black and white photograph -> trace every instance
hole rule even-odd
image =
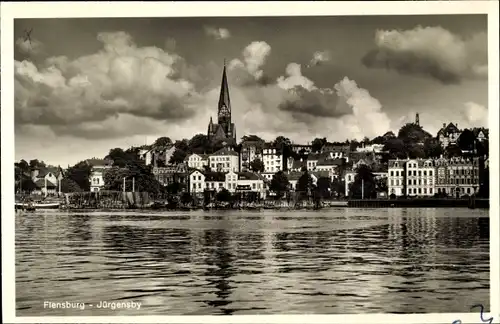
[[[280,13],[293,3],[274,3],[274,12],[249,2],[249,7],[219,3],[169,4],[143,5],[111,4],[73,4],[47,15],[40,8],[56,8],[56,3],[41,4],[24,15],[20,4],[6,4],[2,21],[2,265],[4,298],[10,298],[8,323],[30,318],[39,324],[53,317],[94,319],[112,316],[130,324],[130,316],[188,316],[206,323],[203,316],[227,315],[216,320],[227,321],[236,316],[287,315],[290,322],[297,315],[338,315],[329,322],[356,322],[354,315],[365,315],[363,322],[410,323],[402,314],[421,316],[413,321],[453,323],[499,323],[498,218],[498,50],[493,58],[490,46],[498,43],[498,3],[457,1],[455,13],[447,3],[395,4],[396,13],[391,13],[391,2],[379,2],[386,11],[364,2],[312,4],[311,14],[301,12],[308,4]]]

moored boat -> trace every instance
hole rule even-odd
[[[15,208],[18,209],[32,210],[35,209],[57,209],[62,205],[58,202],[54,203],[45,203],[41,202],[43,203],[15,203]]]

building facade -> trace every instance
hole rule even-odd
[[[436,160],[436,187],[437,193],[458,198],[464,196],[474,194],[478,192],[480,185],[480,158],[474,158],[471,159],[459,157],[453,157],[455,158],[447,159],[441,158]]]
[[[228,146],[223,148],[209,156],[209,166],[212,171],[219,172],[231,172],[229,171],[238,172],[239,170],[239,154],[235,152],[232,148]]]
[[[458,128],[458,124],[449,123],[447,126],[444,122],[442,127],[438,132],[437,137],[442,147],[445,148],[448,146],[453,144],[457,144],[458,139],[462,131]]]

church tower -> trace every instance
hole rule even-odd
[[[228,82],[226,72],[226,64],[224,60],[224,66],[222,76],[221,86],[218,107],[217,120],[217,124],[213,124],[212,117],[210,120],[208,128],[208,139],[211,141],[224,141],[229,142],[236,143],[236,129],[231,117],[231,106],[229,92]]]
[[[227,78],[226,71],[226,66],[224,62],[220,94],[218,105],[218,123],[225,133],[228,138],[232,137],[231,134],[232,129],[231,124],[231,108]]]
[[[420,126],[419,117],[419,113],[416,113],[415,124],[418,126]]]

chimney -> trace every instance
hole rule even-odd
[[[443,123],[443,128],[447,127],[446,126],[446,123]]]

